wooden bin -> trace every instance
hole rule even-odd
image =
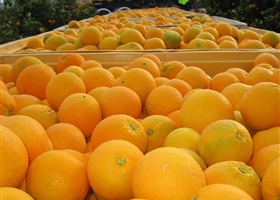
[[[91,59],[101,63],[104,68],[108,68],[116,66],[122,66],[127,65],[134,59],[142,56],[147,53],[151,53],[159,57],[160,60],[164,63],[171,60],[175,60],[183,62],[186,66],[196,66],[204,70],[208,75],[212,76],[229,68],[236,67],[246,70],[247,72],[252,69],[254,60],[259,54],[265,52],[261,50],[227,51],[221,51],[215,50],[217,51],[147,51],[140,51],[134,52],[128,51],[106,52],[105,51],[92,53],[93,52],[78,52],[87,60]],[[46,53],[26,54],[2,54],[0,57],[0,64],[8,64],[13,65],[14,62],[21,57],[26,56],[35,56],[43,62],[55,68],[55,66],[60,56],[65,53],[54,53],[44,52]],[[276,50],[268,50],[266,51],[276,56],[280,59],[280,51]]]

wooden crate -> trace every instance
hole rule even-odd
[[[204,70],[208,75],[212,76],[229,68],[236,67],[249,71],[252,69],[254,60],[257,55],[264,52],[260,50],[228,51],[221,51],[217,50],[215,51],[149,51],[149,53],[153,53],[154,55],[158,56],[162,63],[172,60],[176,60],[182,62],[188,66],[196,66]],[[98,52],[94,53],[90,52],[78,52],[87,60],[91,59],[100,62],[104,68],[108,68],[116,66],[123,66],[128,64],[134,59],[142,56],[148,52],[144,51],[135,52],[127,51],[119,51],[117,52]],[[65,53],[46,53],[26,54],[4,54],[0,56],[0,64],[8,64],[12,65],[19,58],[25,56],[35,56],[43,62],[53,67],[55,66],[57,62],[59,57]],[[272,50],[268,50],[266,51],[276,56],[280,59],[280,51]]]

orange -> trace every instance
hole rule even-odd
[[[87,153],[82,153],[79,151],[72,149],[63,149],[61,150],[69,154],[70,155],[71,155],[79,160],[87,167],[88,163],[88,158],[86,154]]]
[[[27,49],[30,48],[34,49],[39,48],[44,48],[45,46],[45,45],[42,39],[41,39],[37,37],[33,37],[29,38],[26,44],[26,47]]]
[[[273,75],[273,71],[267,68],[259,66],[256,66],[250,70],[244,80],[244,83],[250,85],[254,85],[261,82],[270,82],[270,79],[271,81]]]
[[[4,83],[8,83],[13,81],[12,75],[12,71],[11,73],[13,66],[9,64],[0,64],[0,76]]]
[[[195,49],[195,48],[197,44],[198,43],[204,39],[198,38],[194,38],[194,39],[189,42],[190,43],[185,43],[187,49]]]
[[[190,25],[186,22],[182,22],[177,25],[177,26],[181,28],[185,31],[186,29],[190,27]]]
[[[117,79],[126,72],[126,69],[122,68],[124,67],[117,66],[112,67],[108,68],[108,71],[112,73],[115,78],[115,81]]]
[[[217,120],[213,122],[206,126],[201,133],[199,145],[199,153],[207,165],[209,166],[219,162],[231,160],[244,162],[245,163],[249,162],[252,154],[253,148],[253,143],[249,131],[240,123],[234,120],[228,119],[220,119],[222,120]],[[239,153],[242,152],[242,155]]]
[[[167,29],[170,30],[175,31],[181,35],[179,36],[183,36],[184,32],[184,31],[181,27],[177,26],[173,26],[175,27],[171,27]]]
[[[131,30],[132,26],[133,26],[137,23],[132,21],[127,20],[127,21],[124,22],[124,27],[130,28]]]
[[[14,187],[1,187],[0,190],[1,198],[4,199],[13,199],[17,200],[15,199],[26,200],[34,200],[29,194],[22,190]]]
[[[162,64],[161,68],[160,69],[161,77],[165,77],[169,79],[171,79],[175,78],[180,71],[185,68],[186,68],[186,66],[183,62],[175,60],[172,60],[168,61]]]
[[[209,84],[209,79],[207,74],[201,69],[195,66],[189,66],[185,68],[181,70],[180,70],[176,76],[176,78],[183,80],[189,84],[193,89],[200,88],[205,89],[203,88],[208,88]]]
[[[38,64],[43,64],[41,60],[33,56],[24,56],[19,58],[15,61],[11,70],[11,74],[13,82],[16,83],[18,75],[27,67],[31,65]]]
[[[158,86],[163,85],[163,83],[167,82],[169,79],[165,77],[156,77],[155,79],[157,87]]]
[[[43,40],[44,42],[51,36],[56,34],[56,32],[48,32],[44,35]]]
[[[195,152],[194,151],[189,149],[181,148],[181,149],[185,151],[193,157],[197,162],[200,166],[202,170],[205,170],[207,167],[205,163],[199,154]]]
[[[144,57],[140,57],[133,59],[129,64],[127,69],[137,68],[141,68],[147,71],[155,78],[160,76],[160,70],[157,64],[152,60],[148,58]]]
[[[241,200],[239,199],[246,200],[253,200],[253,198],[247,193],[243,190],[235,186],[227,184],[221,184],[218,183],[214,184],[208,185],[198,190],[192,198],[191,200],[205,200],[203,199],[211,200],[224,199],[226,196],[227,200]]]
[[[156,63],[159,68],[161,68],[162,64],[161,59],[156,55],[152,53],[147,53],[145,54],[141,57],[145,57],[148,58],[152,60]]]
[[[95,88],[102,86],[108,87],[112,87],[114,85],[115,79],[115,78],[111,72],[104,68],[97,67],[93,67],[84,71],[80,78],[81,78],[84,83],[86,87],[86,91],[88,92]]]
[[[157,27],[151,27],[147,29],[147,31],[145,35],[145,39],[153,38],[154,37],[159,38],[161,39],[164,32],[161,28]]]
[[[229,68],[225,71],[232,74],[236,76],[238,79],[240,83],[244,83],[244,81],[246,77],[248,74],[249,73],[245,70],[241,68],[236,67],[233,67]]]
[[[112,115],[119,114],[125,114],[135,118],[139,117],[142,111],[142,103],[140,98],[137,93],[133,90],[127,87],[123,86],[114,86],[103,92],[100,97],[99,102],[102,111],[102,115],[104,119],[105,118]]]
[[[214,27],[218,32],[220,36],[228,35],[231,36],[232,34],[232,30],[230,24],[222,22],[218,22],[220,23],[216,23],[216,25]]]
[[[45,49],[51,50],[54,51],[59,47],[67,43],[67,41],[66,37],[61,35],[55,34],[49,37],[45,40]]]
[[[46,131],[51,142],[53,146],[53,149],[57,150],[66,149],[70,149],[75,150],[79,152],[84,153],[86,152],[86,140],[82,132],[79,128],[72,124],[68,123],[60,122],[61,123],[54,124],[46,129]]]
[[[266,49],[266,47],[260,40],[252,39],[246,39],[248,40],[243,40],[243,41],[239,43],[239,49]]]
[[[267,82],[262,82],[254,85],[244,94],[240,102],[240,112],[246,124],[247,124],[252,128],[257,131],[265,130],[280,125],[280,104],[279,99],[280,91],[280,87],[278,84]],[[259,109],[264,106],[265,104],[265,109]]]
[[[217,41],[219,37],[219,33],[218,33],[217,29],[213,28],[215,27],[205,26],[207,27],[203,28],[203,32],[207,32],[210,33],[214,36],[215,40],[216,41]]]
[[[16,100],[16,104],[17,110],[19,110],[27,106],[37,104],[41,104],[42,106],[43,102],[41,100],[34,96],[26,94],[20,94],[22,95],[16,94],[18,95],[13,95],[15,102]]]
[[[161,39],[162,39],[167,49],[178,49],[180,47],[181,41],[182,41],[181,36],[178,32],[172,30],[168,30],[164,32]]]
[[[49,199],[84,199],[89,191],[89,185],[87,175],[87,170],[85,165],[79,160],[73,156],[61,150],[51,150],[42,154],[35,159],[31,164],[28,170],[27,179],[27,192],[35,199],[40,199],[44,198]],[[70,180],[76,180],[74,181],[68,181]]]
[[[176,124],[170,119],[166,116],[160,115],[150,115],[141,120],[140,122],[145,129],[147,136],[147,146],[146,151],[145,153],[149,152],[155,149],[163,146],[165,139],[170,133],[172,131],[177,128]]]
[[[251,137],[255,135],[256,131],[254,130],[245,123],[244,120],[241,115],[240,111],[236,110],[234,112],[234,120],[240,123],[244,126],[245,126],[245,127],[249,132],[251,136]],[[253,144],[253,148],[254,150],[254,146]]]
[[[195,192],[206,185],[205,178],[202,170],[200,166],[194,158],[190,154],[183,150],[178,148],[172,147],[161,147],[147,153],[139,160],[134,169],[132,175],[132,187],[134,198],[161,199],[171,200],[172,199],[190,199]]]
[[[217,42],[211,41],[213,40],[204,39],[200,41],[195,45],[195,49],[219,49],[219,46],[215,43]]]
[[[218,45],[219,44],[225,41],[230,41],[236,44],[237,44],[237,42],[235,38],[231,36],[227,35],[222,35],[224,36],[220,36],[216,41]]]
[[[245,30],[247,31],[243,31],[245,32],[239,37],[238,42],[242,42],[240,41],[248,39],[259,40],[259,41],[261,40],[261,36],[256,32],[252,30]]]
[[[99,122],[95,128],[92,133],[91,140],[92,148],[93,152],[98,146],[107,141],[112,140],[120,139],[121,140],[125,140],[135,145],[144,153],[145,153],[147,145],[147,136],[144,128],[141,123],[134,118],[128,115],[122,114],[115,114],[103,119],[103,120]]]
[[[88,164],[88,173],[89,181],[90,185],[94,192],[97,196],[106,199],[128,199],[133,198],[132,188],[131,183],[131,175],[137,162],[143,155],[139,148],[130,142],[123,140],[111,140],[105,142],[101,144],[91,153]],[[118,185],[118,187],[115,186]]]
[[[97,100],[90,95],[89,94],[81,93],[76,93],[70,95],[64,99],[59,108],[58,113],[58,118],[59,122],[69,123],[74,125],[81,130],[85,137],[88,138],[91,136],[93,130],[97,124],[101,121],[102,117],[102,112],[99,104]]]
[[[187,28],[184,33],[183,37],[183,41],[186,43],[190,43],[193,39],[195,39],[198,34],[202,32],[202,29],[201,29],[196,26],[192,26],[188,28]]]
[[[5,90],[7,90],[5,89],[9,90],[14,87],[16,87],[16,84],[13,82],[4,83],[2,79],[1,84],[1,88]]]
[[[279,58],[278,58],[273,54],[265,52],[259,54],[255,57],[254,62],[254,66],[255,66],[261,63],[265,63],[269,64],[273,67],[276,68],[280,68],[279,62]]]
[[[78,48],[73,44],[68,42],[60,46],[55,50],[57,51],[64,51],[75,50]]]
[[[268,31],[264,33],[261,37],[262,42],[265,44],[267,44],[274,48],[280,43],[280,38],[279,34],[273,31]]]
[[[211,33],[207,32],[203,32],[205,31],[202,32],[195,36],[197,37],[194,38],[200,38],[206,40],[210,40],[215,42],[216,40],[216,39]]]
[[[71,20],[70,22],[69,20],[68,27],[69,28],[76,28],[74,29],[80,28],[80,25],[78,21],[76,20]]]
[[[229,40],[224,40],[226,41],[223,41],[219,44],[218,45],[220,49],[238,49],[239,48],[236,42],[233,42]]]
[[[50,126],[57,123],[58,122],[58,118],[57,115],[54,110],[52,110],[49,106],[40,104],[35,104],[24,107],[17,112],[18,115],[23,115],[28,116],[36,120],[37,121],[46,129]]]
[[[154,37],[152,38],[146,39],[143,44],[143,49],[146,50],[164,49],[166,49],[166,46],[162,39]]]
[[[64,72],[54,76],[49,82],[46,89],[46,98],[50,105],[56,110],[58,110],[60,105],[65,98],[71,94],[76,93],[84,93],[86,92],[86,88],[81,78],[80,78],[74,74],[69,72]]]
[[[77,40],[77,36],[67,35],[65,35],[67,41],[68,42],[58,47],[56,50],[62,49],[63,50],[74,48],[75,49],[77,48],[75,44],[74,45],[76,38]],[[69,45],[71,44],[75,46],[73,46]]]
[[[24,180],[26,176],[28,168],[29,162],[28,154],[24,144],[20,137],[17,135],[10,129],[2,125],[0,125],[1,135],[0,133],[1,145],[1,170],[2,172],[0,186],[3,187],[19,187]],[[1,199],[2,197],[2,192],[1,194]]]
[[[1,79],[0,81],[0,89],[1,91],[5,91],[8,92],[9,91],[7,86]],[[16,85],[12,86],[15,87],[15,86]],[[13,83],[12,81],[11,83]]]
[[[87,60],[85,61],[79,66],[85,71],[90,68],[98,67],[101,68],[103,67],[101,63],[97,61],[93,60]]]
[[[147,26],[146,26],[142,24],[138,23],[139,24],[135,24],[130,28],[138,30],[142,35],[144,37],[144,39],[147,31]]]
[[[133,29],[129,28],[129,29],[123,31],[120,35],[120,44],[126,44],[130,42],[135,42],[141,45],[143,45],[143,44],[145,40],[145,39],[141,33],[141,32],[135,29]]]
[[[83,28],[83,29],[80,36],[81,36],[82,43],[85,45],[95,45],[97,46],[100,42],[102,39],[102,33],[98,28],[94,26],[89,26],[91,27],[87,27]]]
[[[239,79],[237,77],[230,73],[226,72],[220,72],[218,73],[212,77],[212,78],[209,82],[209,89],[216,90],[214,91],[222,92],[224,88],[230,85],[235,83],[239,83]]]
[[[261,182],[258,176],[252,167],[249,166],[242,162],[238,161],[228,160],[230,161],[225,161],[216,163],[210,166],[205,170],[204,171],[205,176],[207,185],[216,184],[228,184],[237,187],[241,189],[251,196],[253,200],[260,200],[262,199],[261,194]]]
[[[240,101],[245,92],[249,90],[252,87],[249,85],[245,85],[247,84],[236,82],[238,83],[233,83],[224,88],[221,92],[230,102],[232,105],[234,110],[238,110],[239,112],[240,108],[239,107]]]
[[[180,92],[183,97],[190,91],[192,90],[192,87],[186,82],[180,79],[175,78],[173,79],[168,80],[161,85],[167,85],[171,86],[175,88]]]
[[[116,50],[128,50],[132,51],[137,50],[142,50],[140,51],[144,50],[143,47],[143,46],[136,42],[128,42],[128,43],[121,45],[118,46]]]
[[[102,34],[102,39],[106,38],[107,37],[114,37],[118,35],[114,32],[115,31],[108,29],[106,29],[101,32]]]
[[[98,50],[98,47],[94,45],[86,45],[82,47],[77,50],[84,51],[93,51]]]
[[[68,35],[76,37],[78,34],[76,29],[74,28],[68,28],[64,30],[63,33],[64,35]]]
[[[100,97],[103,92],[108,89],[109,89],[109,87],[101,86],[99,87],[97,87],[93,89],[86,94],[88,94],[95,98],[99,103],[100,101]]]
[[[220,93],[216,91],[208,89],[201,89],[192,93],[185,99],[181,108],[180,121],[181,127],[188,127],[193,129],[200,133],[203,131],[206,126],[215,121],[222,119],[234,119],[234,113],[233,108],[231,104],[227,98]]]
[[[262,186],[261,188],[262,192],[262,196],[264,200],[275,199],[279,198],[279,194],[280,186],[279,182],[280,176],[279,170],[280,166],[280,157],[279,157],[273,161],[268,167],[263,177],[262,182]]]
[[[16,86],[12,86],[14,87],[12,87],[7,91],[12,95],[17,95],[18,94]]]
[[[56,74],[52,67],[49,66],[45,64],[37,64],[26,67],[21,73],[20,73],[17,79],[16,83],[17,87],[17,90],[19,94],[27,94],[32,95],[42,100],[46,98],[46,88],[48,84],[48,83]]]
[[[253,143],[253,155],[254,155],[262,149],[268,146],[275,144],[280,144],[280,126],[275,126],[275,127],[261,131],[256,132],[254,136],[252,137]]]
[[[99,49],[102,50],[113,50],[117,49],[118,45],[119,47],[119,42],[117,38],[118,37],[113,36],[110,36],[103,38],[100,42],[98,46]]]
[[[81,77],[82,73],[83,74],[84,71],[81,67],[73,65],[68,67],[62,72],[69,72],[73,73],[79,77]]]
[[[264,63],[260,63],[256,65],[255,64],[254,68],[257,67],[262,67],[268,69],[280,69],[278,68],[274,68],[270,65],[272,64]]]
[[[3,91],[1,90],[8,92],[9,92],[7,85],[1,80],[0,81],[0,90]],[[15,87],[15,86],[16,85],[12,86]],[[11,84],[13,83],[12,81]]]
[[[239,34],[243,31],[241,30],[235,26],[231,25],[232,34],[232,38],[233,37],[238,40],[238,38],[241,37],[239,36],[243,34]]]
[[[73,65],[80,66],[84,61],[85,63],[85,59],[81,54],[77,53],[69,52],[70,53],[65,53],[60,56],[59,56],[58,60],[56,64],[55,70],[57,73],[61,73],[62,72],[68,67]]]
[[[145,70],[141,68],[133,68],[124,72],[117,80],[115,84],[115,85],[128,87],[129,88],[136,92],[137,94],[140,97],[143,107],[146,99],[151,90],[152,91],[155,87],[156,89],[156,82],[154,78],[150,73]]]
[[[175,88],[171,86],[167,85],[162,85],[153,89],[148,95],[145,102],[145,109],[147,114],[150,115],[165,115],[165,116],[174,111],[180,109],[183,103],[183,98],[180,92]]]
[[[179,48],[180,49],[189,49],[189,44],[184,42],[182,42]]]
[[[29,159],[29,163],[32,163],[34,159],[35,159],[41,154],[49,150],[49,142],[47,134],[45,130],[41,124],[39,122],[32,118],[27,116],[21,115],[15,115],[13,116],[7,117],[2,119],[1,122],[2,125],[8,128],[21,138],[26,148],[28,155]]]
[[[84,49],[85,45],[85,43],[84,45],[80,36],[78,36],[72,43],[75,45],[77,50],[82,49]],[[94,45],[86,45],[88,46],[95,47],[96,50],[96,46]]]
[[[167,115],[165,115],[169,118],[176,124],[177,128],[181,127],[180,126],[180,119],[179,121],[180,115],[180,109],[176,110],[172,112]]]
[[[164,144],[163,146],[167,146],[181,148],[189,149],[195,152],[196,153],[198,153],[198,146],[200,138],[200,133],[199,133],[193,129],[186,127],[180,127],[182,128],[177,128],[170,132],[165,139]]]
[[[280,156],[280,144],[273,144],[263,148],[254,155],[250,161],[249,164],[255,171],[258,175],[261,180],[267,168],[276,158]]]
[[[0,103],[1,107],[0,112],[1,115],[10,116],[16,114],[18,109],[17,108],[17,104],[14,98],[9,92],[2,90],[0,90]]]

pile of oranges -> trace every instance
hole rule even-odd
[[[79,21],[73,20],[68,23],[67,27],[60,31],[54,31],[46,33],[42,38],[36,37],[28,38],[25,48],[20,52],[78,51],[91,51],[100,50],[104,51],[119,50],[141,50],[192,49],[280,49],[280,34],[272,31],[267,31],[261,34],[249,28],[238,28],[228,23],[214,21],[209,15],[200,15],[173,8],[152,8],[140,10],[124,10],[103,16],[97,15],[89,19]]]
[[[0,98],[1,108],[0,118],[1,134],[1,176],[0,187],[1,199],[42,200],[58,199],[103,200],[175,200],[223,199],[236,200],[270,200],[279,198],[280,138],[280,69],[279,58],[267,52],[260,53],[254,60],[250,72],[236,66],[211,76],[197,66],[187,66],[180,61],[170,60],[163,62],[155,54],[147,53],[122,66],[106,68],[100,63],[94,60],[86,60],[81,53],[62,53],[55,66],[50,66],[34,56],[21,56],[12,65],[1,64]]]

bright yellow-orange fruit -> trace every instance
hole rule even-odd
[[[1,178],[0,186],[3,187],[19,187],[24,180],[26,176],[28,168],[29,162],[28,154],[24,144],[20,137],[13,132],[13,131],[6,127],[2,125],[0,125],[0,135],[1,143],[0,142],[1,149],[1,162],[0,164],[2,173]],[[2,197],[2,192],[1,194],[1,199]]]
[[[205,177],[202,170],[200,166],[194,158],[188,153],[182,149],[177,148],[173,147],[161,147],[147,153],[138,161],[133,171],[132,176],[132,187],[133,193],[135,198],[158,199],[164,199],[168,200],[175,199],[190,199],[195,192],[206,185]]]
[[[224,96],[220,93],[216,91],[208,89],[199,89],[188,96],[183,103],[182,108],[181,106],[180,121],[181,127],[187,127],[192,128],[200,133],[201,133],[206,126],[211,123],[217,120],[224,119],[234,119],[234,113],[233,108],[229,100]]]
[[[132,177],[132,173],[136,164],[143,154],[138,147],[130,142],[123,140],[110,140],[99,145],[91,154],[89,158],[88,165],[88,174],[89,182],[91,186],[97,196],[106,199],[129,199],[133,197],[131,182]],[[118,185],[118,187],[115,186]]]

